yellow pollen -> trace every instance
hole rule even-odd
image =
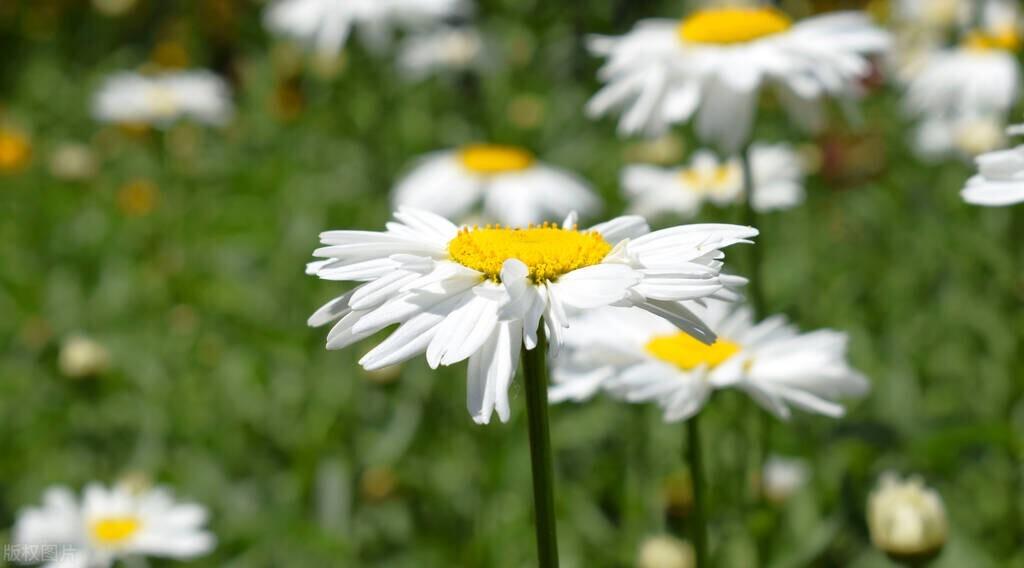
[[[464,167],[473,172],[480,174],[494,174],[526,170],[533,164],[534,158],[531,153],[518,147],[486,144],[476,144],[463,147],[458,153],[458,157]]]
[[[32,150],[31,144],[27,136],[15,131],[0,128],[0,173],[5,172],[13,172],[21,169],[27,164],[31,156]]]
[[[675,334],[658,336],[649,341],[646,346],[646,351],[656,358],[671,364],[683,370],[693,370],[701,366],[705,366],[712,369],[724,362],[739,352],[741,348],[738,344],[721,337],[711,345],[706,345],[688,334],[680,332]]]
[[[166,87],[160,86],[155,86],[147,90],[145,95],[150,108],[154,114],[163,117],[171,117],[177,113],[179,109],[179,102],[177,94],[172,90]]]
[[[122,544],[128,539],[132,537],[141,528],[141,524],[139,520],[133,517],[114,517],[95,521],[90,526],[92,535],[95,541],[102,545],[109,546],[116,546]]]
[[[698,10],[683,20],[678,29],[678,33],[681,39],[689,43],[720,44],[735,44],[749,42],[767,36],[783,32],[791,27],[793,21],[778,9],[767,7],[729,7]]]
[[[539,226],[532,225],[525,229],[494,226],[463,228],[456,237],[449,242],[448,251],[452,260],[482,273],[489,279],[496,282],[500,281],[500,272],[505,261],[509,259],[518,259],[528,267],[530,279],[536,283],[556,280],[559,276],[580,268],[600,263],[612,248],[598,232],[563,229],[556,225],[546,223]]]
[[[987,33],[983,31],[977,30],[972,31],[966,34],[962,42],[962,46],[967,49],[975,51],[986,51],[993,50],[1016,51],[1021,47],[1020,38],[1011,27],[995,33]]]
[[[716,189],[720,188],[730,180],[734,174],[734,170],[726,165],[720,165],[709,171],[696,168],[690,168],[682,171],[679,175],[685,185],[690,189],[700,193],[711,193]]]

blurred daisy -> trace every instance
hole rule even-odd
[[[90,338],[83,336],[72,336],[62,343],[58,359],[58,365],[61,372],[66,376],[72,378],[81,378],[97,376],[106,372],[110,366],[110,353],[104,345]]]
[[[696,312],[719,337],[714,343],[707,345],[640,310],[613,308],[588,312],[573,322],[573,333],[567,336],[567,354],[555,361],[550,399],[554,402],[588,399],[601,389],[629,402],[654,402],[663,408],[665,421],[673,422],[691,418],[702,408],[714,389],[733,387],[744,390],[766,409],[782,419],[790,418],[790,406],[832,417],[841,417],[845,410],[833,400],[843,396],[861,396],[869,390],[868,381],[846,363],[847,335],[827,329],[801,334],[779,315],[755,324],[750,310],[745,307],[731,309],[724,303],[708,301],[708,309]]]
[[[713,334],[681,301],[712,297],[735,297],[728,287],[743,284],[743,279],[720,274],[723,247],[742,242],[758,234],[753,228],[730,225],[687,225],[651,232],[640,217],[620,217],[584,230],[577,229],[574,214],[560,226],[549,224],[514,229],[500,226],[460,227],[430,212],[402,208],[384,232],[328,231],[319,235],[324,246],[313,253],[323,259],[309,264],[307,271],[323,279],[366,282],[322,307],[308,319],[313,327],[335,322],[327,338],[327,349],[340,349],[398,323],[399,328],[359,360],[368,371],[396,364],[425,352],[431,368],[468,360],[468,408],[476,423],[487,423],[495,409],[503,422],[509,418],[508,387],[516,369],[522,345],[531,350],[538,345],[538,326],[542,321],[554,355],[563,342],[569,313],[609,305],[637,306],[669,320],[671,324],[706,341],[713,341]]]
[[[221,125],[229,120],[233,112],[229,89],[225,81],[208,71],[186,71],[149,75],[126,72],[118,73],[108,78],[94,97],[92,111],[96,119],[105,122],[152,125],[164,127],[179,119],[190,119],[210,125]]]
[[[277,0],[268,7],[264,16],[265,26],[274,33],[294,38],[307,44],[321,55],[327,57],[336,56],[344,46],[354,27],[358,26],[371,46],[380,46],[387,41],[391,28],[397,25],[409,27],[424,27],[461,14],[465,11],[465,3],[461,0]]]
[[[109,488],[94,484],[85,489],[81,503],[67,488],[52,488],[45,494],[42,506],[29,508],[20,512],[12,534],[12,543],[26,549],[33,546],[61,547],[67,553],[62,562],[53,562],[47,565],[53,567],[104,568],[125,557],[144,556],[187,559],[210,553],[215,545],[215,537],[202,529],[208,515],[204,507],[195,504],[175,502],[169,492],[160,488],[138,491],[125,484]]]
[[[392,193],[394,204],[428,210],[451,219],[462,219],[469,214],[479,211],[486,220],[516,226],[563,218],[573,210],[587,217],[599,211],[600,202],[586,182],[571,172],[539,162],[530,152],[520,147],[485,144],[475,144],[452,150],[437,151],[422,157],[405,177],[398,182]]]
[[[816,16],[796,23],[778,9],[767,7],[726,7],[697,10],[683,20],[657,19],[643,21],[623,37],[592,37],[589,47],[594,54],[608,58],[598,77],[608,84],[588,102],[587,112],[596,117],[620,108],[623,112],[618,129],[624,134],[644,133],[655,135],[665,132],[670,125],[694,120],[698,138],[727,152],[735,152],[749,139],[761,88],[771,88],[796,124],[813,131],[823,123],[823,100],[827,95],[847,100],[861,92],[860,82],[873,70],[868,56],[883,52],[890,42],[887,33],[872,25],[865,14],[850,12]]]
[[[630,212],[650,218],[667,213],[674,213],[686,217],[694,217],[705,200],[719,206],[741,203],[744,198],[742,166],[737,158],[721,162],[711,150],[701,150],[695,153],[689,164],[681,168],[664,168],[648,165],[630,165],[624,169],[621,178],[623,190],[630,202]],[[751,149],[752,176],[754,181],[753,206],[758,212],[791,208],[800,204],[804,197],[802,162],[796,152],[787,144],[773,145],[754,145]]]
[[[32,152],[31,140],[28,135],[20,131],[0,126],[0,174],[17,172],[25,168],[31,160]]]
[[[770,501],[774,503],[783,503],[805,486],[810,478],[811,472],[806,461],[799,459],[772,455],[763,464],[760,481],[762,494]]]
[[[1015,32],[1008,30],[1002,34],[992,35],[976,31],[969,33],[959,47],[938,51],[928,56],[922,66],[909,80],[904,104],[910,114],[922,118],[915,136],[916,148],[923,156],[940,156],[953,151],[971,155],[994,149],[1005,141],[1001,135],[1008,113],[1019,97],[1021,79],[1015,51],[1021,45]]]
[[[1019,8],[1016,0],[894,0],[892,18],[897,25],[937,31],[943,33],[955,28],[966,28],[979,19],[982,26],[987,29],[996,28],[1019,17]]]
[[[914,477],[905,480],[892,473],[886,473],[881,477],[878,487],[869,495],[867,519],[872,541],[877,548],[896,560],[921,562],[937,555],[944,546],[948,537],[948,525],[942,500],[938,493],[927,487],[920,478]]]
[[[977,205],[990,206],[1002,206],[1013,205],[1024,202],[1024,144],[1012,149],[997,151],[976,157],[979,173],[969,179],[961,194],[966,202]],[[1010,134],[1024,134],[1024,125],[1010,128]]]
[[[478,31],[472,27],[462,26],[444,26],[437,29],[410,35],[401,44],[398,57],[398,65],[403,72],[404,77],[414,80],[422,79],[433,74],[469,69],[481,65],[483,53],[483,41]]]

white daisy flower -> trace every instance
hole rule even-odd
[[[961,195],[966,202],[977,205],[990,206],[1002,206],[1013,205],[1024,202],[1024,144],[1015,148],[992,152],[976,157],[979,173],[969,179]],[[1009,134],[1024,134],[1024,124],[1010,129]]]
[[[555,384],[548,395],[553,402],[587,399],[602,389],[629,402],[655,402],[663,408],[665,421],[673,422],[691,418],[702,408],[714,389],[733,387],[744,390],[766,409],[782,419],[789,419],[791,406],[832,417],[840,417],[845,410],[833,400],[843,396],[861,396],[870,388],[866,379],[846,363],[846,334],[825,329],[802,335],[780,315],[755,324],[751,310],[745,307],[733,309],[722,303],[708,302],[708,308],[696,312],[719,337],[713,344],[706,345],[675,329],[667,323],[640,310],[613,308],[588,312],[573,322],[573,333],[567,337],[567,353],[555,361],[553,375]]]
[[[386,42],[393,26],[420,27],[431,25],[461,14],[466,10],[464,0],[276,0],[266,10],[264,20],[265,26],[274,33],[296,39],[307,44],[323,56],[335,56],[341,51],[353,29],[358,26],[366,39],[373,46],[379,46]]]
[[[474,68],[481,64],[484,52],[482,37],[476,29],[468,26],[444,26],[436,29],[411,35],[404,40],[400,46],[397,63],[404,77],[414,80],[422,79],[431,75]]]
[[[700,150],[694,154],[689,164],[681,168],[665,168],[649,165],[631,165],[624,168],[621,177],[622,190],[630,202],[630,212],[649,218],[671,212],[686,217],[694,217],[705,200],[721,207],[741,202],[744,198],[742,165],[737,158],[721,162],[711,150]],[[796,152],[788,144],[764,145],[755,144],[751,148],[751,164],[754,186],[752,206],[759,212],[792,208],[802,203],[804,196],[802,163]]]
[[[948,523],[941,496],[935,491],[925,485],[920,477],[911,477],[905,480],[890,472],[882,476],[877,488],[871,492],[868,502],[867,520],[872,541],[875,546],[893,558],[904,561],[920,561],[930,559],[939,553],[948,539]]]
[[[1005,142],[1000,134],[1010,110],[1019,98],[1021,83],[1020,72],[1014,51],[1019,45],[1019,39],[1013,31],[994,36],[972,31],[960,46],[932,53],[910,78],[904,102],[908,112],[922,119],[915,136],[917,150],[924,156],[940,156],[955,150],[970,155],[994,149]]]
[[[1019,17],[1019,9],[1017,0],[897,0],[892,11],[893,20],[899,25],[930,29],[945,32],[951,29],[968,27],[979,19],[979,4],[980,6],[980,25],[987,29],[998,28]]]
[[[811,478],[811,470],[806,461],[801,459],[772,455],[763,464],[760,481],[762,494],[770,501],[776,503],[782,503],[786,501],[804,487]]]
[[[68,488],[56,487],[47,491],[41,507],[28,508],[20,512],[12,534],[12,543],[26,549],[35,546],[55,546],[66,552],[62,561],[55,561],[45,565],[54,568],[107,568],[116,560],[134,556],[148,556],[181,559],[193,558],[209,553],[215,547],[215,537],[202,529],[207,519],[206,509],[198,504],[176,502],[167,490],[159,488],[141,491],[124,484],[109,488],[94,484],[85,488],[81,503]]]
[[[503,422],[509,418],[508,387],[517,366],[522,345],[531,350],[538,345],[538,324],[543,322],[553,356],[563,342],[570,312],[608,305],[637,306],[667,319],[670,323],[709,342],[715,336],[682,302],[711,297],[735,297],[729,288],[744,283],[744,279],[720,274],[724,247],[755,237],[756,229],[732,225],[687,225],[651,232],[640,217],[622,217],[579,231],[571,214],[562,226],[548,224],[515,229],[498,226],[460,228],[440,216],[421,210],[401,209],[384,232],[354,231],[328,231],[319,235],[324,246],[313,253],[324,260],[311,263],[306,271],[328,280],[351,280],[365,283],[327,303],[308,319],[311,326],[336,322],[327,337],[327,349],[340,349],[397,323],[400,327],[359,361],[368,371],[400,363],[424,352],[431,368],[468,360],[468,408],[476,423],[487,423],[495,409]]]
[[[233,111],[229,87],[223,79],[208,71],[185,71],[149,75],[127,72],[117,73],[107,79],[93,99],[92,111],[95,119],[106,122],[144,124],[165,127],[176,120],[185,118],[212,125],[222,125],[231,118]]]
[[[609,59],[598,75],[608,84],[590,100],[586,109],[591,116],[603,115],[616,108],[624,111],[618,128],[623,134],[645,133],[655,135],[665,132],[670,125],[694,120],[698,138],[728,152],[735,152],[749,139],[761,88],[771,88],[796,124],[813,131],[823,123],[823,100],[827,95],[847,100],[861,91],[860,82],[873,68],[868,56],[883,52],[890,42],[887,33],[874,26],[865,14],[849,12],[818,16],[795,22],[778,9],[767,7],[731,7],[698,10],[682,20],[656,19],[642,21],[623,37],[594,37],[590,42],[591,52]]]
[[[540,162],[528,151],[520,147],[486,144],[474,144],[455,149],[434,152],[421,157],[408,174],[399,181],[391,193],[394,205],[424,209],[452,219],[464,219],[468,214],[479,212],[484,219],[514,226],[520,226],[563,218],[574,210],[587,217],[600,209],[601,202],[583,179],[569,171]]]

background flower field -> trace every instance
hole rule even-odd
[[[697,146],[682,129],[654,142],[616,137],[614,120],[588,120],[581,109],[597,88],[597,62],[582,47],[585,33],[621,34],[642,17],[682,14],[679,1],[544,2],[540,0],[480,0],[473,18],[485,43],[486,66],[413,81],[384,53],[350,40],[340,60],[327,64],[264,32],[259,1],[162,2],[141,0],[122,15],[109,15],[86,1],[2,1],[0,11],[0,133],[27,139],[31,153],[0,164],[0,527],[7,527],[51,485],[128,478],[162,483],[209,508],[218,547],[195,566],[528,566],[534,562],[531,483],[521,383],[512,384],[512,421],[480,428],[466,418],[464,366],[431,371],[421,359],[369,374],[355,364],[372,340],[345,351],[324,351],[322,331],[306,327],[306,317],[339,289],[302,273],[319,231],[331,228],[378,229],[391,215],[388,191],[418,155],[481,140],[521,145],[591,181],[605,200],[605,218],[622,212],[618,172],[629,163],[681,164]],[[786,501],[768,506],[753,499],[764,414],[741,394],[726,392],[704,413],[713,554],[718,566],[749,566],[768,553],[774,566],[884,567],[892,564],[870,544],[864,517],[868,493],[884,470],[921,474],[944,498],[952,534],[937,567],[1024,566],[1022,369],[1010,370],[1022,323],[1021,243],[1024,210],[968,207],[957,194],[975,168],[969,161],[922,162],[907,146],[913,123],[901,114],[898,90],[878,81],[852,122],[835,113],[825,134],[807,140],[782,121],[759,124],[760,140],[793,140],[812,169],[803,206],[762,215],[758,228],[766,305],[808,329],[831,327],[851,334],[851,360],[872,382],[872,392],[838,422],[802,414],[770,428],[774,453],[806,459],[812,480]],[[560,543],[564,566],[631,566],[645,537],[685,527],[690,499],[681,449],[682,426],[663,425],[656,408],[600,400],[551,407]],[[90,116],[90,99],[108,74],[122,70],[202,66],[228,78],[236,113],[223,129],[180,122],[164,130],[102,125]],[[60,362],[61,347],[84,335],[109,351],[109,368],[88,377],[72,378]],[[742,222],[738,211],[705,206],[700,221]],[[795,3],[791,11],[864,6],[856,2]],[[750,250],[735,250],[731,266],[742,272]]]

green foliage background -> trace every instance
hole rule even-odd
[[[342,287],[302,274],[319,231],[328,228],[380,228],[389,215],[388,189],[412,159],[427,151],[483,139],[528,146],[548,161],[583,174],[607,197],[607,216],[620,212],[617,172],[637,150],[637,142],[617,139],[612,121],[588,121],[581,106],[596,89],[596,62],[581,51],[581,33],[622,33],[641,17],[679,14],[679,1],[561,2],[494,0],[479,1],[477,20],[493,57],[485,71],[412,83],[401,80],[389,54],[370,54],[353,40],[336,75],[326,76],[261,31],[258,3],[244,0],[142,1],[128,16],[104,18],[83,1],[4,1],[0,6],[0,118],[31,133],[34,158],[25,170],[0,177],[0,527],[12,527],[18,508],[38,503],[46,486],[144,475],[210,507],[219,548],[195,566],[529,566],[534,560],[525,411],[518,383],[513,389],[513,419],[509,424],[473,425],[465,410],[464,365],[431,373],[419,359],[392,375],[367,376],[354,362],[370,343],[338,353],[323,350],[325,331],[306,328],[305,317]],[[867,494],[882,470],[920,473],[942,493],[951,518],[952,536],[939,567],[1022,566],[1020,460],[1024,418],[1021,370],[1010,371],[1021,323],[1020,236],[1012,236],[1014,211],[967,207],[956,193],[973,170],[969,163],[922,164],[907,151],[908,123],[900,116],[896,91],[881,87],[865,103],[859,125],[837,121],[827,135],[808,142],[826,150],[826,169],[809,180],[806,205],[764,217],[760,225],[768,304],[808,329],[830,326],[852,334],[852,361],[870,377],[875,390],[840,422],[805,416],[771,427],[774,451],[811,460],[812,484],[779,508],[751,504],[748,481],[765,421],[759,408],[734,393],[718,394],[704,413],[712,492],[712,543],[717,566],[887,566],[889,561],[870,548],[863,516]],[[565,566],[631,566],[643,537],[686,527],[682,428],[663,425],[654,409],[599,401],[552,408],[561,552]],[[185,50],[190,66],[213,68],[233,81],[238,116],[223,131],[188,125],[137,134],[97,124],[88,115],[90,97],[107,73],[146,65],[167,44]],[[60,343],[77,332],[92,336],[111,349],[113,369],[94,379],[69,380],[56,368]],[[87,182],[60,181],[46,167],[51,152],[66,141],[88,143],[100,159],[99,173]],[[141,178],[159,187],[154,209],[146,216],[125,216],[118,205],[119,187]],[[802,139],[782,123],[768,120],[761,133],[767,139]],[[705,210],[702,220],[738,220],[737,211]],[[742,272],[746,251],[731,249],[729,263]]]

